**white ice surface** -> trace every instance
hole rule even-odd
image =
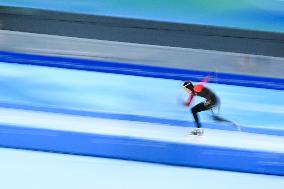
[[[180,189],[187,188],[210,189],[237,189],[244,188],[267,189],[283,189],[284,183],[284,178],[279,176],[275,176],[212,170],[183,167],[170,166],[155,164],[128,161],[68,155],[38,152],[0,148],[0,155],[1,159],[0,164],[0,187],[8,189],[88,189],[146,189],[171,189],[176,188]]]

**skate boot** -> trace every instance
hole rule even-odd
[[[202,136],[203,134],[203,129],[199,128],[197,128],[192,131],[191,132],[192,135]]]

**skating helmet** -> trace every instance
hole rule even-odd
[[[184,87],[192,91],[193,91],[194,86],[193,85],[191,81],[185,81],[183,85]]]

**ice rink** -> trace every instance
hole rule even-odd
[[[46,129],[50,130],[124,137],[137,138],[145,140],[170,142],[184,144],[219,147],[223,148],[281,154],[284,152],[283,141],[283,121],[284,108],[283,91],[279,90],[254,88],[209,83],[208,87],[215,91],[222,100],[221,113],[224,117],[235,121],[242,126],[243,132],[236,131],[234,127],[213,122],[208,113],[202,113],[201,118],[206,134],[202,137],[195,137],[187,135],[194,127],[189,109],[182,107],[179,100],[186,100],[186,95],[181,87],[182,81],[174,80],[105,73],[25,65],[9,64],[2,62],[0,81],[2,87],[1,98],[0,120],[1,125],[23,128]],[[214,188],[222,188],[236,186],[264,188],[274,185],[273,188],[281,188],[283,181],[282,177],[257,174],[241,173],[225,171],[172,166],[166,165],[135,162],[111,159],[92,158],[88,157],[5,149],[3,148],[1,152],[5,158],[3,162],[4,168],[2,174],[11,179],[7,173],[16,172],[15,176],[28,181],[34,178],[37,182],[25,182],[24,188],[35,188],[41,183],[46,183],[45,187],[53,187],[52,183],[45,180],[47,173],[54,173],[50,179],[55,179],[58,187],[72,181],[72,187],[76,188],[80,185],[88,187],[126,188],[136,187],[149,188],[158,186],[165,188],[175,186],[186,188],[188,183],[197,187],[206,188],[210,185]],[[260,165],[276,165],[283,168],[281,160],[277,160],[276,156],[270,155],[274,162],[256,162]],[[29,167],[36,167],[31,169],[41,170],[39,175],[37,171],[27,174]],[[143,172],[150,172],[157,175],[157,180],[151,180],[152,176]],[[11,185],[10,179],[5,179],[4,185]],[[23,159],[22,166],[18,166],[18,158]],[[203,177],[207,182],[200,183],[199,177]],[[93,177],[98,178],[97,182],[89,182]],[[106,182],[109,178],[114,179],[112,183]],[[197,99],[194,103],[198,103],[201,99]],[[132,179],[125,179],[131,175]],[[61,172],[63,176],[56,175]],[[120,173],[122,166],[124,171]],[[236,181],[240,185],[235,185]]]
[[[82,2],[72,0],[52,1],[19,0],[7,1],[0,0],[0,59],[0,188],[41,189],[59,188],[74,189],[96,188],[107,189],[181,189],[185,188],[212,189],[237,189],[241,188],[264,189],[284,189],[284,62],[282,49],[283,43],[283,13],[284,1],[263,1],[259,2],[243,1],[235,3],[219,3],[191,1],[178,2],[113,0],[105,1],[86,0]],[[221,101],[219,115],[239,125],[241,132],[232,124],[214,121],[210,110],[199,114],[204,132],[203,136],[189,135],[195,126],[190,107],[185,107],[183,103],[188,97],[182,86],[185,79],[192,80],[196,84],[210,74],[210,79],[206,86],[216,93]],[[205,100],[196,96],[191,106]]]

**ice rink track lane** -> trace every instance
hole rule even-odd
[[[201,137],[189,136],[190,129],[183,127],[177,127],[129,121],[92,118],[60,114],[49,113],[18,110],[9,110],[2,109],[1,112],[3,121],[0,125],[0,146],[5,147],[35,150],[62,153],[130,160],[165,164],[182,166],[199,167],[203,167],[224,170],[279,175],[284,175],[283,169],[284,159],[283,137],[226,131],[205,129],[205,135]]]
[[[182,81],[166,79],[144,77],[116,74],[94,72],[25,65],[1,63],[0,66],[1,71],[0,80],[1,87],[0,100],[0,104],[13,106],[17,108],[24,107],[36,107],[37,110],[44,110],[49,108],[49,111],[56,110],[59,112],[65,110],[74,110],[73,113],[84,112],[90,112],[90,116],[98,114],[123,115],[126,119],[137,118],[136,121],[159,122],[171,122],[177,125],[192,126],[192,117],[190,110],[181,106],[179,99],[186,99],[186,95],[181,87]],[[280,90],[265,89],[215,84],[209,83],[207,86],[217,93],[221,100],[221,114],[225,117],[236,121],[241,125],[251,129],[265,129],[259,133],[267,133],[272,132],[275,134],[283,132],[284,114],[284,91]],[[216,128],[208,113],[201,113],[201,119],[205,127]],[[225,129],[229,126],[220,126],[219,129]],[[199,102],[202,99],[196,99],[195,103]]]
[[[73,132],[95,134],[119,136],[128,137],[139,138],[148,140],[161,141],[180,143],[191,143],[200,145],[215,146],[219,146],[228,148],[232,148],[263,151],[284,153],[284,149],[283,145],[284,141],[284,137],[249,133],[234,131],[223,131],[215,129],[205,129],[205,136],[200,138],[199,137],[189,136],[189,132],[192,128],[181,127],[177,126],[171,126],[160,124],[154,124],[141,122],[121,120],[103,119],[102,118],[86,117],[54,113],[50,113],[42,112],[0,108],[0,125],[15,126],[25,128],[45,129],[57,131],[68,131]]]

